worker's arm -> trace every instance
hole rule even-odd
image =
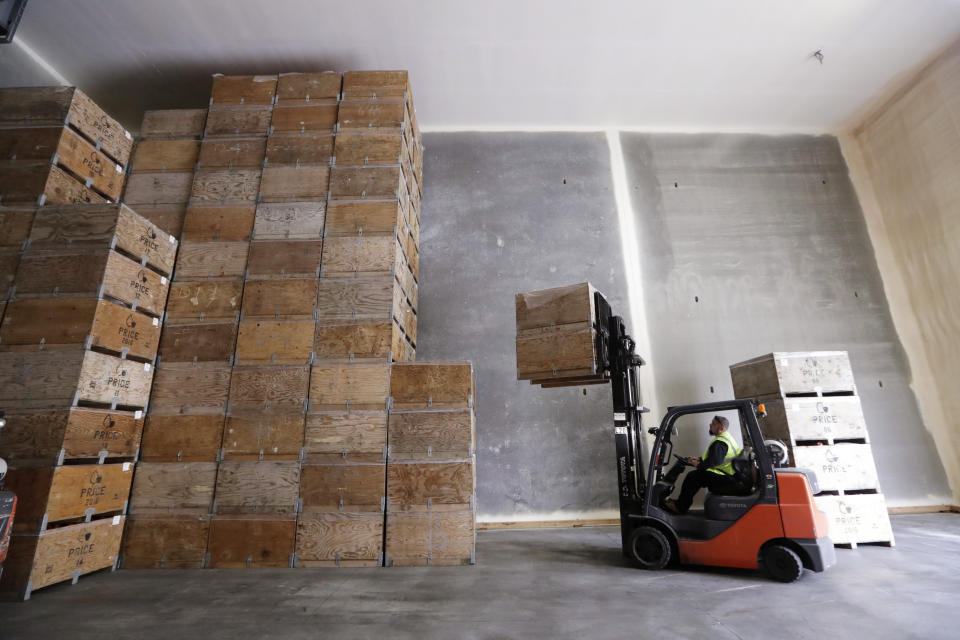
[[[717,440],[711,444],[705,459],[700,460],[697,466],[697,470],[705,470],[719,465],[723,463],[725,459],[728,447],[722,440]]]

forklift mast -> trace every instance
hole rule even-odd
[[[601,293],[595,293],[596,347],[598,370],[602,371],[610,378],[613,397],[614,425],[617,462],[619,501],[621,521],[625,522],[629,514],[642,512],[643,503],[646,498],[646,482],[644,472],[642,449],[642,414],[649,411],[640,404],[639,389],[639,367],[645,364],[644,360],[634,352],[635,342],[627,333],[622,317],[612,315],[610,306]],[[621,527],[622,535],[626,536],[629,528]],[[628,542],[624,539],[624,549]]]

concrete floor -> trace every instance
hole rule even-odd
[[[5,640],[59,638],[214,639],[385,638],[635,638],[653,637],[726,639],[775,638],[956,638],[960,617],[960,516],[953,514],[895,515],[896,548],[864,546],[856,550],[838,550],[838,565],[824,574],[806,573],[797,584],[777,584],[750,572],[696,568],[649,573],[629,567],[620,556],[618,528],[603,528],[479,532],[477,567],[389,569],[123,571],[86,576],[75,586],[63,585],[36,592],[28,603],[0,603],[0,638]]]

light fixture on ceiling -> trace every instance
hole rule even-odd
[[[11,42],[28,0],[0,0],[0,44]]]

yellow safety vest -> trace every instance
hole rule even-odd
[[[709,468],[708,471],[723,475],[734,475],[735,472],[733,466],[732,461],[741,451],[729,431],[726,431],[714,437],[708,445],[700,460],[706,460],[711,445],[718,440],[722,441],[727,445],[727,449],[724,462],[719,465]]]

